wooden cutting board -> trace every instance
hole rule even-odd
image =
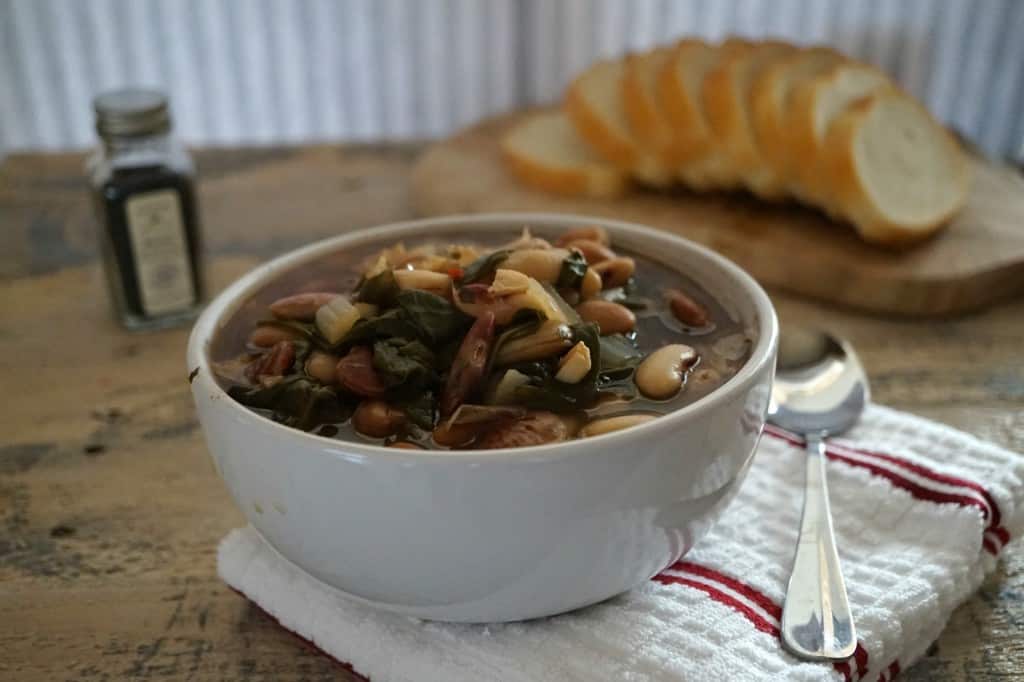
[[[519,112],[486,120],[430,148],[416,164],[411,182],[414,209],[423,216],[491,211],[542,211],[611,217],[668,230],[708,246],[737,262],[765,285],[869,311],[916,316],[931,316],[968,312],[1024,293],[1024,178],[1012,168],[976,158],[973,187],[968,206],[949,227],[932,240],[906,252],[890,251],[860,243],[849,226],[836,223],[819,213],[794,205],[774,205],[740,194],[696,194],[680,190],[667,193],[641,190],[616,200],[559,197],[526,187],[508,173],[500,157],[499,140],[504,131],[527,112]]]

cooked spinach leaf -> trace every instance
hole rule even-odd
[[[583,342],[590,350],[592,367],[581,381],[575,384],[568,384],[557,381],[553,376],[542,377],[532,377],[530,383],[517,388],[514,395],[517,403],[530,408],[562,412],[584,409],[592,405],[597,397],[598,377],[601,360],[601,349],[599,329],[595,323],[572,325],[574,342]]]
[[[397,338],[375,341],[373,348],[373,366],[388,388],[401,387],[408,389],[415,387],[421,387],[437,379],[435,369],[435,354],[420,341]]]
[[[471,284],[482,281],[492,276],[500,264],[509,256],[509,250],[498,250],[489,254],[482,256],[471,263],[464,268],[462,277],[459,281],[459,285]]]
[[[542,283],[543,287],[558,307],[566,319],[569,324],[580,324],[582,320],[577,312],[561,295],[555,287],[548,283]]]
[[[571,251],[569,256],[563,260],[556,286],[563,289],[573,289],[578,290],[583,280],[587,270],[587,262],[579,251]]]
[[[463,335],[472,323],[474,319],[461,311],[444,298],[428,292],[416,290],[404,290],[397,295],[397,306],[420,331],[420,336],[431,345],[440,344],[454,337]]]
[[[493,369],[494,359],[498,356],[502,346],[510,341],[532,334],[539,328],[543,320],[537,311],[531,310],[519,310],[511,321],[509,327],[496,338],[485,371],[485,376],[489,375]]]
[[[600,336],[601,358],[599,371],[602,379],[609,380],[615,380],[628,377],[642,358],[642,354],[628,338],[621,334]]]
[[[345,350],[353,346],[374,341],[378,339],[395,337],[409,339],[418,339],[421,334],[419,327],[407,318],[403,310],[396,308],[370,319],[359,320],[339,343],[335,345],[335,350]]]
[[[430,430],[434,427],[435,419],[435,395],[429,391],[422,391],[404,400],[397,400],[394,404],[405,412],[410,422],[423,429]]]
[[[288,376],[269,386],[234,386],[229,389],[229,395],[244,405],[254,408],[268,411],[273,420],[283,424],[304,430],[309,430],[323,424],[340,422],[348,419],[352,411],[352,405],[340,399],[334,390],[302,375]]]
[[[391,270],[385,270],[373,277],[361,281],[357,288],[356,301],[378,305],[385,308],[393,306],[401,290]]]

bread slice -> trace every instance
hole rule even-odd
[[[853,103],[873,93],[894,88],[893,83],[883,72],[869,65],[853,62],[840,62],[827,72],[797,85],[790,98],[785,116],[789,163],[785,173],[789,188],[794,195],[807,202],[827,205],[828,196],[822,192],[826,189],[819,185],[821,174],[818,163],[824,139],[833,120],[843,113]]]
[[[750,93],[750,113],[756,144],[763,161],[770,165],[776,177],[785,182],[789,179],[790,158],[786,117],[791,95],[798,85],[828,72],[844,59],[841,54],[829,48],[813,47],[794,52],[766,66],[753,80]]]
[[[501,141],[503,155],[511,171],[525,184],[551,192],[567,195],[598,197],[614,197],[623,194],[629,186],[627,173],[605,161],[580,139],[563,111],[532,113],[508,131]]]
[[[885,245],[905,245],[925,239],[949,221],[966,202],[970,183],[970,162],[954,138],[916,101],[896,90],[886,90],[861,100],[836,117],[824,142],[821,166],[832,203],[839,213],[852,222],[864,240]]]
[[[625,67],[621,60],[608,60],[595,63],[581,74],[570,84],[565,97],[564,108],[580,137],[606,159],[626,171],[642,182],[656,186],[667,186],[673,179],[673,169],[662,161],[655,152],[643,146],[633,134],[623,106],[622,95],[622,83]]]
[[[672,48],[661,47],[642,54],[626,55],[622,85],[622,97],[623,107],[632,133],[642,146],[656,154],[669,166],[677,166],[682,160],[674,129],[661,102],[657,89],[658,76],[673,54]]]
[[[702,99],[713,137],[721,149],[736,180],[736,184],[741,184],[760,196],[769,197],[781,196],[784,185],[760,154],[753,127],[750,105],[753,84],[762,70],[796,50],[791,44],[775,41],[768,41],[754,44],[738,44],[736,49],[730,50],[706,76],[702,85]]]
[[[723,50],[698,39],[686,39],[678,42],[657,80],[660,100],[670,123],[675,131],[677,148],[681,159],[678,171],[680,179],[692,188],[700,190],[727,187],[731,177],[724,154],[716,144],[703,105],[701,93],[702,85],[708,73],[714,69],[723,54]],[[732,43],[727,50],[742,49],[738,43]]]

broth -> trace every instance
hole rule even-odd
[[[637,356],[616,372],[591,367],[590,372],[599,372],[593,398],[578,404],[543,411],[557,413],[560,422],[555,440],[603,432],[593,424],[607,417],[624,415],[661,415],[695,402],[722,385],[746,363],[753,343],[747,332],[710,293],[688,277],[657,261],[623,250],[615,250],[618,257],[627,257],[635,262],[635,273],[626,287],[604,287],[599,296],[589,300],[609,300],[633,309],[635,324],[631,332],[609,336],[600,342],[602,365],[615,355],[607,351],[608,343],[616,344]],[[358,286],[366,264],[391,244],[379,243],[330,254],[291,269],[257,291],[228,320],[212,341],[210,352],[220,384],[237,399],[243,392],[256,393],[255,387],[281,381],[277,376],[252,376],[253,368],[260,362],[267,364],[272,351],[252,345],[254,327],[271,317],[268,306],[281,299],[302,292],[334,292],[347,295]],[[531,409],[525,422],[514,397],[484,410],[471,407],[499,395],[502,379],[509,378],[494,363],[499,354],[491,347],[489,382],[483,382],[469,393],[478,397],[453,415],[439,415],[435,404],[430,421],[436,428],[430,430],[421,413],[419,425],[399,415],[400,426],[385,434],[383,428],[356,428],[349,409],[361,399],[353,396],[350,383],[329,386],[346,406],[333,422],[328,415],[306,431],[344,440],[401,447],[443,449],[449,446],[474,447],[474,442],[458,443],[440,437],[437,430],[447,423],[454,429],[459,425],[479,423],[476,418],[490,425],[486,430],[521,421],[522,429],[544,431],[547,426],[526,427],[538,412],[530,400],[544,399],[538,389],[517,389],[511,395],[521,397],[522,391],[535,396],[526,402]],[[682,344],[693,349],[697,359],[678,371],[682,374],[682,388],[664,399],[656,390],[639,391],[636,366],[665,345]],[[708,323],[695,328],[682,323],[665,298],[666,290],[679,290],[696,305],[689,309],[705,313]],[[481,239],[473,234],[454,234],[445,243],[477,245],[484,251],[502,244],[500,239]],[[259,400],[241,399],[249,408],[271,419],[292,424],[274,406],[262,406]],[[539,369],[527,366],[529,363],[505,363],[514,369],[523,364],[521,375],[528,370],[539,374],[526,374],[534,384],[543,381],[546,387],[569,387],[548,376],[540,379]],[[477,447],[534,445],[535,433],[527,434],[525,442],[494,444],[494,436],[476,436]],[[404,245],[410,252],[418,247],[440,243],[436,238],[404,239]],[[298,362],[282,371],[287,376],[305,376],[312,367]],[[568,349],[540,362],[547,362],[549,375],[559,372],[555,363],[559,354],[568,365]],[[451,365],[439,369],[440,383],[433,384],[435,390],[447,391],[446,373]],[[519,323],[497,324],[497,335]],[[577,296],[571,289],[560,290],[569,300]],[[448,274],[456,276],[471,269],[469,265]],[[446,351],[439,346],[429,349],[441,356]],[[574,345],[590,345],[573,336]],[[316,330],[319,323],[302,323]],[[401,354],[411,347],[401,347],[395,355]],[[453,338],[445,348],[458,345]],[[378,396],[363,397],[365,403]],[[598,269],[593,261],[587,269]]]

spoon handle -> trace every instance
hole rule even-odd
[[[807,438],[805,497],[799,538],[783,609],[782,624],[782,640],[787,649],[796,656],[810,660],[840,660],[848,658],[854,653],[857,639],[835,543],[829,503],[825,467],[825,444],[821,436],[811,434]]]

